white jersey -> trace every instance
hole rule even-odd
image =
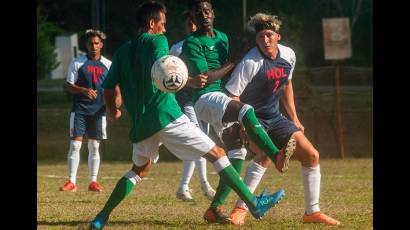
[[[182,52],[182,47],[185,40],[181,40],[183,41],[180,41],[172,46],[169,52],[170,55],[179,56],[180,56],[180,55]]]

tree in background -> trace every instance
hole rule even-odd
[[[37,80],[44,79],[52,70],[56,68],[59,64],[56,59],[57,54],[56,54],[54,46],[54,39],[57,34],[61,33],[61,29],[53,23],[46,21],[47,17],[43,13],[42,11],[38,6],[37,11]]]

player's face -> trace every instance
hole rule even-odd
[[[103,46],[103,42],[101,40],[98,36],[94,36],[94,37],[89,38],[87,42],[87,46],[88,54],[91,56],[99,57],[101,53],[101,50]]]
[[[271,30],[260,30],[256,35],[256,42],[261,51],[267,56],[270,56],[276,52],[278,42],[280,39],[280,35],[277,33]]]
[[[206,30],[210,30],[213,26],[214,16],[214,12],[212,7],[210,3],[206,2],[201,2],[198,6],[193,8],[193,12],[192,13],[194,17],[194,23],[200,28],[202,28]]]
[[[164,13],[162,12],[160,12],[160,20],[156,22],[154,21],[153,20],[153,25],[152,29],[154,34],[162,34],[166,32],[165,26],[166,24],[166,17]]]
[[[189,19],[188,18],[185,22],[185,34],[188,35],[196,31],[197,29],[196,25]]]

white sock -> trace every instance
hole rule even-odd
[[[320,167],[318,164],[316,167],[303,167],[302,165],[302,176],[304,188],[305,207],[305,211],[308,216],[314,212],[320,211],[319,205],[320,189],[320,182],[321,178]]]
[[[139,184],[142,180],[143,179],[139,177],[134,171],[131,170],[127,172],[124,176],[126,178],[128,178],[135,186],[138,182]]]
[[[195,165],[197,169],[198,174],[201,185],[207,185],[209,184],[207,179],[207,175],[206,160],[205,158],[201,157],[200,159],[195,161]]]
[[[194,161],[183,161],[183,169],[180,183],[179,188],[183,190],[184,191],[189,189],[189,187],[188,185],[193,174],[195,168],[195,164]]]
[[[67,160],[68,158],[68,168],[69,180],[73,183],[75,184],[76,182],[76,174],[78,169],[80,158],[80,151],[82,143],[82,141],[71,140],[70,143]]]
[[[100,159],[99,148],[100,140],[90,139],[88,141],[88,149],[89,151],[88,160],[89,178],[90,182],[96,182],[100,164]]]
[[[213,167],[214,165],[215,170],[218,174],[227,167],[231,165],[231,164],[227,156],[224,156],[220,158],[213,162]]]
[[[249,190],[253,193],[260,182],[267,168],[264,167],[252,160],[249,164],[247,168],[247,171],[244,178],[244,183],[248,186]],[[239,199],[236,204],[236,207],[241,207],[245,209],[248,209],[246,205],[243,201]]]

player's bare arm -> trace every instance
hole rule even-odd
[[[70,93],[75,94],[81,93],[88,97],[88,98],[92,99],[96,99],[97,95],[97,90],[94,90],[90,88],[86,88],[78,86],[74,84],[68,83],[67,81],[66,88]]]
[[[231,62],[229,62],[227,63],[219,69],[209,70],[205,73],[208,75],[208,84],[221,79],[225,76],[232,71],[235,66],[235,64]]]
[[[283,97],[282,96],[281,101],[285,109],[289,116],[290,120],[292,120],[299,129],[303,132],[304,132],[304,127],[299,120],[297,115],[294,100],[293,85],[291,80],[289,80],[284,84],[283,89],[284,94]]]
[[[121,117],[121,112],[119,108],[120,107],[116,107],[117,95],[116,95],[118,91],[115,89],[105,89],[104,92],[104,96],[106,105],[106,109],[107,117],[110,122],[113,122],[117,120]],[[118,86],[119,85],[115,86],[118,87]]]

